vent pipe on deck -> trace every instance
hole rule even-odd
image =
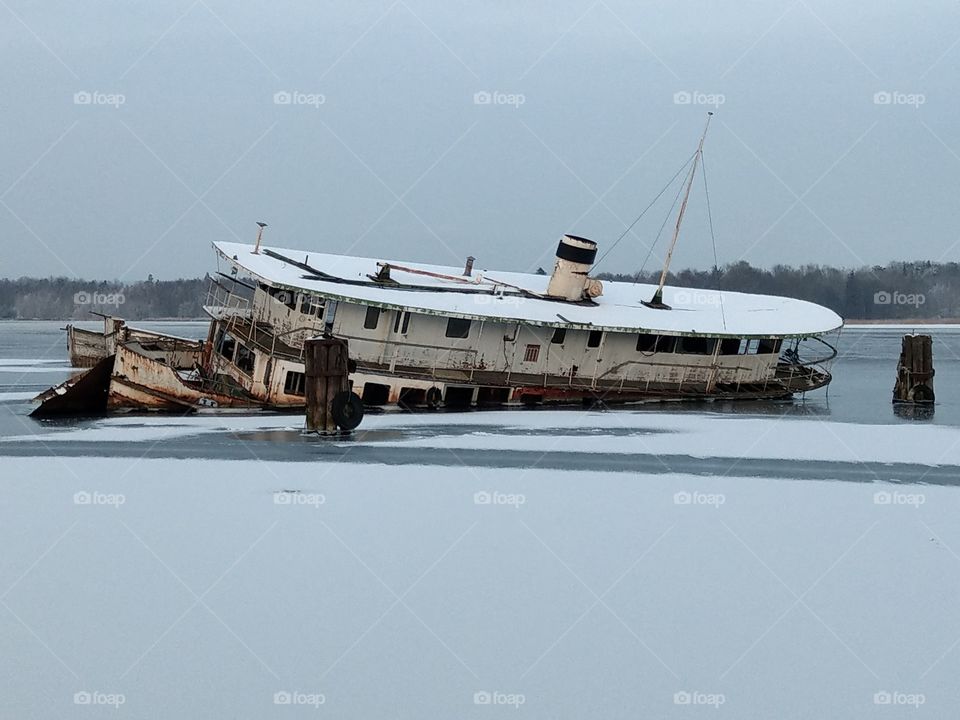
[[[465,268],[462,276],[469,277],[472,275],[472,271],[475,259],[476,258],[472,256],[467,256],[466,260]]]
[[[259,221],[255,223],[259,226],[256,242],[255,248],[252,254],[259,254],[261,243],[262,238],[263,228],[267,227],[267,223],[259,222]]]
[[[575,302],[600,296],[602,292],[602,283],[598,280],[588,277],[597,253],[597,247],[595,242],[585,238],[565,234],[561,239],[557,249],[554,267],[547,289],[548,296]]]

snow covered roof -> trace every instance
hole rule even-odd
[[[663,298],[670,310],[648,308],[641,302],[651,298],[656,288],[650,284],[603,281],[603,293],[592,306],[531,297],[522,293],[519,288],[538,295],[545,292],[550,275],[474,270],[470,278],[462,278],[463,268],[328,254],[262,246],[260,254],[254,254],[252,244],[217,242],[213,246],[226,261],[269,285],[319,294],[336,300],[437,315],[517,321],[544,326],[579,326],[610,331],[750,337],[812,336],[840,328],[843,320],[831,310],[809,302],[781,297],[722,291],[664,287]],[[384,286],[371,281],[384,262],[391,264],[390,278],[413,289]],[[303,265],[318,271],[312,275]]]

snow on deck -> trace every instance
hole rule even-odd
[[[370,284],[356,285],[308,278],[305,270],[263,253],[254,254],[249,244],[218,242],[213,245],[225,259],[271,285],[298,289],[344,300],[430,314],[450,315],[480,319],[506,319],[547,326],[581,325],[608,331],[632,332],[643,331],[738,336],[808,336],[827,332],[842,326],[842,319],[833,311],[809,302],[789,298],[732,292],[666,287],[662,297],[671,310],[656,310],[641,304],[653,296],[655,285],[604,281],[602,294],[593,306],[521,296],[508,286],[516,286],[537,294],[545,293],[550,275],[474,269],[471,283],[391,269],[391,278],[401,283],[463,292],[400,289],[379,286],[368,279],[379,271],[378,261],[432,273],[461,277],[463,268],[338,255],[279,248],[264,248],[338,278]],[[502,296],[491,294],[498,282]]]

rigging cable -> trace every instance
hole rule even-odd
[[[714,261],[714,270],[719,271],[717,249],[710,200],[707,182],[705,163],[705,159],[701,150],[700,162],[702,169],[702,173],[709,227],[713,249]],[[718,294],[722,321],[724,329],[726,328],[725,314],[723,304],[722,288],[718,288]]]
[[[648,249],[648,251],[640,268],[634,277],[633,284],[637,284],[661,236],[666,225],[673,215],[673,212],[684,190],[684,184],[681,183],[673,201],[666,214],[653,242]]]
[[[623,232],[600,257],[594,264],[594,267],[598,266],[617,245],[633,228],[646,213],[657,201],[676,179],[687,167],[696,155],[696,151],[678,170],[663,188],[658,193],[648,205],[630,224]]]

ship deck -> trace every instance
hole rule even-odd
[[[263,248],[257,255],[249,244],[218,242],[213,244],[221,259],[271,286],[314,293],[341,301],[420,313],[484,320],[519,322],[548,327],[577,327],[615,332],[642,332],[746,338],[781,337],[805,337],[823,334],[839,328],[843,321],[835,312],[810,302],[782,297],[723,291],[665,287],[662,297],[670,309],[654,309],[643,304],[655,291],[654,285],[604,281],[603,295],[589,303],[573,303],[543,298],[550,276],[515,272],[474,270],[470,278],[462,276],[462,268],[337,255],[280,248]],[[374,279],[384,262],[390,265],[391,284],[377,283]]]

